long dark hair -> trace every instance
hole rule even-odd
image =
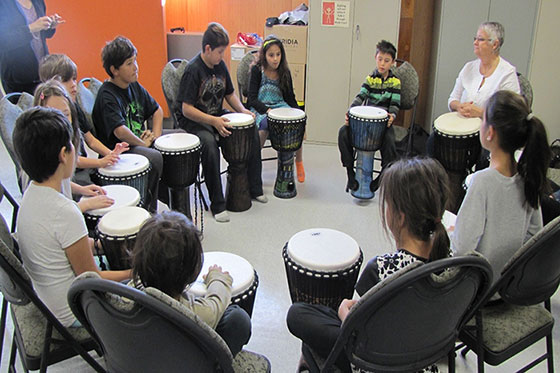
[[[540,202],[539,197],[547,193],[548,185],[546,178],[547,169],[550,162],[551,154],[548,144],[546,131],[542,122],[531,113],[523,97],[511,91],[501,90],[492,95],[488,101],[485,110],[486,124],[492,126],[498,134],[498,146],[513,158],[515,150],[525,147],[517,165],[517,171],[524,180],[524,190],[526,200],[532,208],[538,208]]]
[[[268,64],[266,60],[266,53],[271,46],[276,45],[279,47],[281,54],[281,60],[278,68],[279,84],[282,91],[286,91],[289,90],[289,83],[291,79],[291,75],[286,56],[284,47],[282,41],[276,37],[270,34],[265,40],[260,48],[256,64],[264,69],[268,68]]]
[[[449,248],[450,244],[449,238],[442,222],[442,218],[447,202],[449,193],[447,173],[438,161],[428,158],[416,157],[397,161],[383,172],[380,187],[381,215],[384,228],[389,229],[397,241],[399,241],[401,229],[405,227],[413,236],[422,241],[432,243],[429,259],[431,261],[448,257],[450,252]],[[385,216],[388,210],[390,216]],[[401,216],[405,218],[401,222]]]

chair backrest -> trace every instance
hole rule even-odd
[[[524,76],[521,73],[517,72],[517,75],[520,87],[521,94],[525,99],[528,106],[530,108],[532,107],[533,97],[533,92],[532,87],[528,79]]]
[[[397,60],[397,62],[402,62],[398,66],[393,69],[395,76],[399,78],[401,82],[401,102],[400,107],[402,110],[406,110],[411,109],[414,105],[418,96],[419,92],[419,78],[417,73],[415,69],[409,62],[405,61]]]
[[[164,372],[182,371],[197,372],[209,372],[221,369],[225,372],[232,372],[232,356],[222,339],[208,326],[202,322],[178,302],[153,288],[148,288],[143,292],[119,283],[101,279],[95,274],[89,274],[77,278],[71,286],[68,295],[70,307],[78,319],[97,339],[103,351],[108,371],[115,372],[159,371]]]
[[[503,268],[501,276],[492,289],[497,290],[502,298],[507,302],[520,305],[529,305],[541,303],[550,298],[556,291],[560,283],[560,217],[557,217],[523,245]],[[495,293],[491,289],[491,294]]]
[[[4,96],[0,101],[0,136],[15,167],[17,179],[21,189],[20,175],[22,171],[16,155],[12,137],[16,121],[21,113],[32,105],[33,97],[27,93],[14,93]]]
[[[0,290],[6,300],[13,304],[20,305],[28,304],[30,300],[25,291],[21,285],[24,283],[31,287],[31,281],[28,275],[24,269],[21,261],[18,256],[16,249],[16,245],[3,216],[0,216]]]
[[[353,308],[342,325],[341,333],[328,359],[326,367],[333,362],[343,348],[351,363],[358,368],[370,371],[413,371],[420,370],[434,363],[453,349],[459,330],[465,322],[465,317],[486,293],[491,283],[492,271],[487,260],[479,256],[471,255],[444,259],[425,264],[419,262],[407,267],[370,289]]]
[[[237,73],[237,83],[239,91],[239,94],[241,98],[248,96],[250,73],[251,66],[257,58],[258,50],[252,50],[247,52],[240,62],[238,66]]]
[[[92,115],[93,108],[95,103],[96,97],[100,88],[103,83],[97,79],[93,77],[89,78],[83,78],[78,82],[76,99],[77,103],[80,107],[84,113],[92,128],[94,128],[93,124]]]
[[[178,113],[182,112],[177,101],[177,97],[181,80],[184,72],[188,64],[188,60],[182,59],[173,59],[166,64],[162,72],[162,77],[161,79],[163,92],[174,122],[174,128],[178,128]]]

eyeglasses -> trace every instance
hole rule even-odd
[[[493,39],[489,38],[484,38],[476,37],[476,35],[473,39],[474,42],[478,41],[479,43],[487,41],[491,41]]]

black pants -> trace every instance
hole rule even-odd
[[[355,156],[352,144],[350,126],[344,125],[339,129],[338,143],[342,165],[347,168],[354,167]],[[397,159],[398,155],[397,154],[395,142],[395,136],[393,127],[392,126],[386,129],[380,152],[382,160],[381,161],[382,169],[392,162]]]
[[[287,319],[287,323],[289,331],[312,349],[320,356],[326,360],[340,333],[341,322],[336,311],[329,307],[321,305],[315,305],[304,303],[295,303],[288,309]],[[350,364],[343,351],[336,360],[336,364],[343,372],[350,372]]]
[[[201,124],[190,122],[186,131],[199,137],[201,144],[201,160],[202,168],[211,203],[211,210],[214,215],[220,213],[226,209],[226,204],[223,192],[220,165],[219,134],[213,129],[211,130]],[[252,198],[263,195],[262,178],[262,165],[260,143],[257,129],[255,128],[254,133],[252,147],[248,162],[249,191]]]
[[[216,328],[216,332],[222,337],[230,349],[233,356],[240,352],[245,344],[247,344],[251,335],[251,320],[247,312],[237,305],[229,305],[226,309]]]

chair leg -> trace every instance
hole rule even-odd
[[[52,331],[53,327],[51,323],[47,321],[47,327],[46,327],[44,344],[42,353],[41,357],[40,368],[40,372],[42,373],[46,372],[48,364],[48,357],[50,350],[52,335]]]
[[[454,349],[452,349],[448,354],[448,372],[451,373],[455,373],[455,360],[456,354]]]
[[[2,355],[3,349],[5,330],[7,319],[7,306],[8,302],[4,299],[3,298],[2,303],[0,322],[0,360]]]
[[[477,330],[476,334],[477,344],[477,349],[476,353],[477,355],[478,373],[484,373],[484,353],[483,338],[482,315],[480,311],[476,313],[476,326]]]
[[[12,338],[12,345],[10,354],[9,367],[9,372],[16,372],[15,368],[16,356],[16,352],[17,348],[16,343],[16,338],[15,333],[14,331]]]
[[[554,351],[553,350],[552,333],[546,336],[547,355],[548,373],[553,373],[554,371],[553,356]]]

